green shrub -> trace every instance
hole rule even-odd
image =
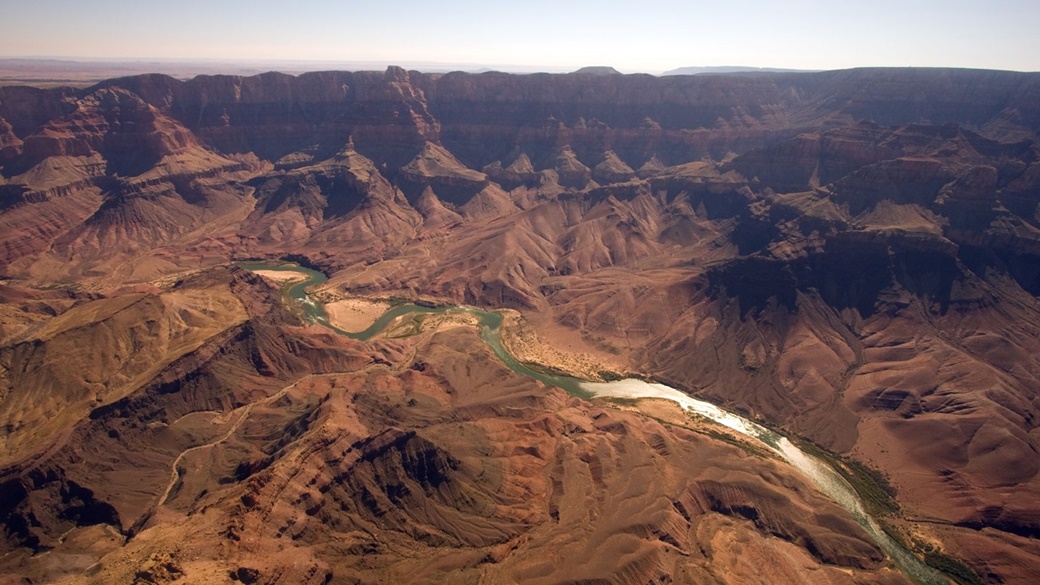
[[[933,550],[924,554],[924,562],[928,565],[952,577],[961,585],[983,585],[983,582],[977,574],[968,566],[959,560],[943,553],[937,550]]]

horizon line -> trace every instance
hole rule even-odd
[[[1039,71],[949,65],[941,66],[889,65],[860,65],[827,69],[806,69],[794,67],[778,67],[747,65],[691,65],[662,70],[640,69],[628,69],[624,71],[612,65],[585,65],[579,66],[485,63],[443,61],[374,59],[368,60],[330,59],[240,58],[206,57],[82,57],[62,55],[39,55],[25,56],[0,55],[0,62],[21,61],[31,61],[102,65],[160,64],[171,65],[244,65],[254,67],[266,65],[288,65],[298,69],[310,65],[334,65],[348,67],[348,71],[373,71],[395,66],[422,72],[438,73],[454,71],[467,72],[538,73],[572,73],[585,68],[598,68],[613,69],[620,74],[645,74],[659,76],[682,70],[703,70],[691,74],[710,73],[810,73],[862,69],[930,69],[935,70],[950,69],[1011,72],[1016,73],[1040,73]],[[297,71],[299,72],[316,72],[320,70]],[[371,67],[376,69],[357,69]],[[422,71],[428,68],[434,71]]]

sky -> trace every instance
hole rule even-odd
[[[658,0],[637,2],[566,0],[528,0],[504,3],[451,0],[436,1],[272,0],[0,0],[0,57],[57,57],[77,59],[208,59],[220,61],[315,61],[393,64],[441,63],[480,66],[523,66],[553,70],[569,70],[588,65],[612,66],[621,71],[657,73],[684,66],[743,66],[806,69],[832,69],[869,66],[958,67],[1040,71],[1040,0],[871,0],[790,0],[783,2],[756,0]]]

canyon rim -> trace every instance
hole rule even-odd
[[[305,319],[278,274],[250,271],[242,262],[293,263],[329,276],[307,292],[351,332],[401,303],[470,306],[502,314],[502,343],[526,368],[600,382],[631,376],[656,380],[782,432],[843,474],[887,533],[954,583],[1028,583],[1040,580],[1040,206],[1040,74],[960,69],[868,69],[649,76],[594,69],[569,74],[423,73],[390,66],[386,71],[174,77],[151,74],[111,79],[86,88],[0,86],[0,524],[0,580],[35,583],[911,583],[850,514],[774,453],[667,401],[578,397],[508,369],[484,342],[474,318],[433,312],[403,315],[368,340],[353,339]]]

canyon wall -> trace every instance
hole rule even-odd
[[[932,546],[986,583],[1040,579],[1040,300],[1040,74],[948,69],[861,69],[825,72],[678,76],[422,73],[393,68],[380,72],[201,76],[184,82],[160,74],[113,79],[87,89],[0,87],[0,413],[7,424],[0,478],[12,560],[63,546],[62,532],[106,525],[124,538],[170,530],[166,497],[202,531],[205,506],[220,508],[235,535],[269,512],[285,522],[253,544],[274,549],[284,533],[317,544],[329,530],[351,535],[343,550],[309,549],[309,580],[329,574],[385,579],[426,563],[386,552],[399,542],[463,548],[444,573],[542,576],[534,559],[566,524],[590,530],[567,546],[590,547],[597,569],[649,580],[679,575],[672,547],[709,549],[708,527],[754,539],[756,553],[797,545],[792,563],[838,565],[864,583],[898,579],[859,534],[840,539],[847,525],[793,479],[780,479],[795,495],[770,492],[771,467],[726,487],[747,465],[735,448],[641,419],[602,410],[511,378],[507,398],[488,379],[468,380],[456,361],[475,377],[498,375],[472,340],[457,332],[364,346],[307,329],[287,312],[269,313],[277,295],[226,264],[245,258],[292,258],[330,273],[327,295],[413,299],[519,310],[524,328],[580,357],[558,363],[591,377],[632,373],[656,378],[802,437],[886,479],[900,509],[885,520],[923,554]],[[621,455],[623,438],[669,479],[654,523],[633,529],[643,560],[615,567],[616,542],[596,539],[626,523],[583,524],[560,508],[562,484],[619,490],[639,459]],[[232,444],[213,468],[174,490],[169,468],[226,432]],[[495,435],[529,434],[534,445],[483,453],[475,445]],[[822,513],[807,527],[778,502],[790,496]],[[406,528],[423,505],[445,520],[422,535]],[[685,449],[712,456],[714,471],[688,468],[674,457]],[[329,495],[323,501],[290,475],[298,460]],[[98,354],[66,372],[60,359],[74,347],[96,347]],[[133,472],[121,470],[111,455],[131,449],[149,453]],[[321,380],[278,394],[295,381],[337,371],[347,390]],[[495,507],[494,485],[510,485],[509,512],[475,513]],[[393,405],[359,391],[359,379],[392,391]],[[393,521],[368,541],[357,534],[384,515]],[[407,410],[409,400],[439,408],[431,419]],[[132,475],[140,490],[122,494],[111,481]],[[375,550],[386,554],[366,570],[357,559]],[[463,436],[446,432],[454,420],[465,421]],[[735,550],[716,542],[716,563]],[[246,566],[232,568],[237,580],[254,578]],[[569,442],[576,428],[596,440]],[[468,541],[457,527],[480,528]],[[461,357],[438,343],[468,348]],[[329,438],[345,427],[349,443]],[[106,446],[62,451],[68,444]]]

